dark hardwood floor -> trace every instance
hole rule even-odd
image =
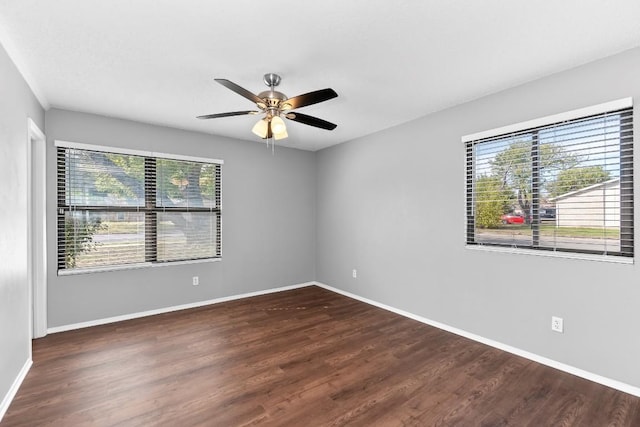
[[[316,287],[311,287],[52,335],[34,341],[34,364],[2,422],[2,427],[51,425],[56,426],[243,426],[248,425],[293,426],[640,426],[640,398],[602,386]]]

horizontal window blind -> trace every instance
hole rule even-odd
[[[58,190],[58,271],[86,270],[139,264],[217,258],[221,257],[220,228],[221,161],[209,162],[181,157],[177,159],[136,154],[86,149],[71,145],[57,147]]]
[[[472,245],[486,245],[631,257],[633,256],[633,113],[630,107],[479,139],[466,140],[466,243]]]

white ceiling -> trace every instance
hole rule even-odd
[[[267,72],[279,73],[283,79],[278,89],[290,97],[330,86],[340,97],[299,111],[339,124],[333,132],[287,121],[289,137],[279,145],[315,150],[369,134],[439,110],[640,45],[640,0],[481,0],[395,0],[252,1],[248,0],[0,0],[0,40],[44,106],[87,112],[261,142],[250,131],[257,116],[243,116],[200,121],[196,115],[253,109],[252,103],[213,81],[213,77],[228,79],[255,93],[266,89],[261,78]]]

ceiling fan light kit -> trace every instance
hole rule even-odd
[[[281,133],[286,132],[286,127],[284,122],[279,116],[276,116],[272,117],[271,122],[272,132],[277,135]]]
[[[261,119],[256,123],[252,129],[252,132],[258,136],[262,138],[263,138],[267,135],[268,123],[267,118],[262,118],[264,119]]]
[[[242,115],[265,114],[252,128],[252,132],[268,143],[270,138],[280,140],[288,137],[287,128],[281,117],[307,125],[327,130],[334,130],[337,125],[315,117],[295,112],[289,112],[289,110],[300,108],[332,99],[338,96],[336,92],[330,88],[314,91],[291,98],[287,98],[283,93],[273,90],[280,83],[281,77],[274,73],[268,73],[263,76],[263,80],[270,90],[261,92],[257,95],[226,79],[215,79],[215,81],[253,102],[260,111],[240,111],[205,115],[196,117],[200,119],[209,119]]]
[[[274,132],[273,136],[275,140],[278,140],[283,139],[288,137],[288,134],[285,128],[284,130],[279,133],[276,133]]]

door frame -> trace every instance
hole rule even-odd
[[[28,181],[27,186],[27,215],[28,269],[29,299],[31,327],[31,334],[32,338],[44,337],[47,333],[47,265],[46,226],[46,138],[44,134],[31,118],[27,118],[27,155],[28,159],[27,170]]]

